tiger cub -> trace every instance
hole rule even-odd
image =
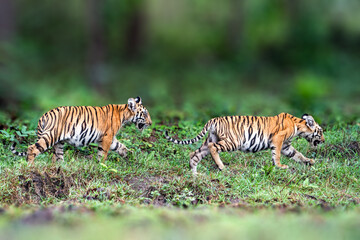
[[[109,150],[115,151],[123,157],[127,157],[127,148],[116,139],[116,135],[121,127],[127,123],[134,123],[140,131],[152,124],[149,112],[143,105],[140,97],[134,98],[129,98],[127,104],[118,105],[112,104],[101,107],[85,106],[75,106],[59,107],[51,110],[44,114],[38,122],[37,133],[38,138],[36,143],[28,147],[27,152],[20,153],[15,150],[16,142],[11,147],[11,151],[15,154],[21,156],[26,156],[28,161],[32,163],[35,157],[53,146],[54,150],[53,160],[63,160],[63,153],[64,143],[68,143],[77,147],[87,146],[91,143],[98,143],[98,160],[104,161],[107,157]]]
[[[202,131],[194,139],[181,141],[168,136],[166,131],[165,135],[168,140],[176,144],[192,144],[200,140],[208,131],[209,134],[206,140],[200,148],[190,154],[190,166],[194,174],[196,174],[198,164],[206,155],[210,154],[221,171],[224,167],[218,153],[223,152],[239,150],[246,152],[256,152],[270,148],[272,153],[272,160],[274,165],[284,169],[289,167],[280,163],[280,157],[281,153],[297,162],[302,162],[312,164],[316,162],[312,159],[306,158],[291,145],[292,139],[297,136],[304,137],[313,147],[324,142],[323,130],[314,120],[312,116],[305,114],[300,118],[295,117],[287,113],[282,113],[278,115],[270,117],[246,116],[229,116],[213,118],[206,123]]]

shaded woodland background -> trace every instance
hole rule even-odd
[[[356,0],[256,0],[227,0],[221,1],[193,0],[106,0],[102,1],[92,0],[0,0],[0,122],[18,119],[28,119],[33,127],[43,112],[60,105],[102,105],[110,103],[125,103],[128,98],[140,95],[155,119],[186,119],[203,120],[224,114],[239,115],[249,114],[270,115],[285,111],[296,115],[308,112],[323,124],[346,123],[359,123],[360,101],[360,2]]]

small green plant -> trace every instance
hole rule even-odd
[[[173,200],[172,198],[173,203],[177,205],[177,206],[186,207],[190,206],[195,199],[193,192],[187,188],[185,188],[179,193],[174,195]]]
[[[264,165],[261,170],[263,173],[264,171],[265,176],[266,176],[270,175],[273,170],[275,166],[274,165],[266,164],[268,165]]]
[[[0,138],[7,141],[8,142],[17,142],[18,144],[18,140],[16,139],[16,135],[15,133],[16,131],[17,130],[8,128],[4,130],[0,130]]]
[[[9,142],[14,142],[14,141],[18,143],[17,136],[20,137],[26,138],[31,137],[36,135],[35,131],[33,130],[29,130],[28,131],[27,126],[23,125],[20,130],[18,130],[11,128],[0,130],[0,138],[5,140]]]
[[[310,184],[309,178],[307,178],[303,181],[302,186],[304,188],[309,188],[313,189],[318,188],[320,187],[315,184],[311,183]]]

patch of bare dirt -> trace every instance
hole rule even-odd
[[[32,171],[25,175],[19,175],[19,183],[21,190],[21,194],[17,196],[16,202],[19,204],[40,203],[43,199],[51,197],[60,198],[64,198],[68,196],[70,187],[73,186],[74,182],[71,176],[66,176],[60,167],[54,172],[44,172]]]
[[[160,193],[154,194],[157,188],[153,185],[164,184],[168,183],[168,182],[164,177],[158,176],[144,177],[146,176],[142,176],[138,177],[125,177],[124,180],[125,181],[129,184],[131,188],[141,193],[139,197],[147,198],[144,201],[145,204],[152,204],[156,206],[163,206],[167,205],[167,201],[164,195]]]
[[[125,182],[133,189],[137,191],[143,191],[147,190],[150,186],[156,183],[166,183],[169,181],[166,181],[164,177],[158,176],[148,176],[150,177],[142,176],[135,176],[129,177],[131,176],[126,176],[124,179]]]
[[[151,133],[150,137],[144,137],[142,140],[146,142],[153,143],[158,141],[158,137],[157,136],[156,131],[154,128]]]

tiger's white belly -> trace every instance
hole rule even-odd
[[[90,143],[94,143],[98,142],[99,139],[100,141],[101,134],[96,129],[92,129],[92,131],[90,128],[84,129],[81,128],[81,126],[77,126],[75,129],[75,134],[72,135],[71,132],[67,134],[66,139],[67,139],[66,142],[77,147],[81,147],[89,145]]]
[[[253,136],[249,139],[244,142],[239,146],[239,150],[245,152],[256,152],[267,149],[269,148],[269,144],[268,140],[264,139],[259,139],[261,138],[257,135]]]

